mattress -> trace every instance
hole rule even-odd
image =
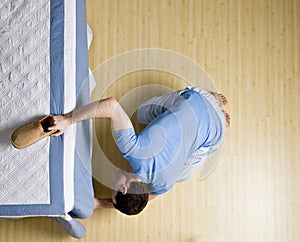
[[[77,106],[82,106],[89,102],[90,88],[88,76],[87,39],[85,8],[85,0],[34,0],[22,1],[8,0],[0,2],[0,134],[0,217],[54,216],[64,216],[68,214],[82,218],[90,216],[93,210],[93,192],[90,165],[88,161],[82,162],[76,148],[78,135],[87,140],[86,147],[79,150],[87,157],[91,157],[90,142],[90,122],[85,122],[71,126],[61,137],[49,137],[27,148],[20,150],[14,148],[10,142],[11,133],[18,127],[26,123],[37,120],[50,113],[55,115],[68,113]]]

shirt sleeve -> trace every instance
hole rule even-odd
[[[164,112],[172,106],[180,94],[177,92],[173,92],[161,96],[152,98],[140,105],[137,112],[137,118],[140,123],[144,124],[148,124],[151,122],[158,116]]]
[[[136,146],[137,140],[137,136],[133,128],[129,128],[131,129],[120,130],[113,132],[114,138],[117,145],[122,155],[126,155],[128,153]]]
[[[150,193],[154,195],[159,195],[163,194],[167,192],[173,188],[174,184],[173,184],[171,185],[170,185],[167,187],[160,189],[156,189],[154,188],[152,192]]]

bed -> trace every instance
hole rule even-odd
[[[93,192],[91,170],[91,124],[87,121],[71,126],[61,137],[48,137],[29,147],[21,150],[16,149],[11,145],[10,136],[15,129],[26,123],[38,120],[49,113],[56,115],[70,112],[74,108],[90,102],[90,96],[92,85],[88,67],[88,43],[85,4],[85,0],[0,0],[0,7],[0,218],[5,219],[39,216],[48,216],[63,226],[73,237],[80,238],[84,236],[86,230],[75,218],[88,218],[93,213]],[[77,148],[79,139],[86,146]]]

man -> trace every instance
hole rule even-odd
[[[194,87],[188,87],[182,90],[151,99],[140,106],[137,113],[139,122],[147,124],[146,128],[136,135],[130,119],[117,100],[113,98],[104,99],[90,104],[76,110],[64,116],[53,116],[53,125],[49,129],[58,129],[54,136],[61,135],[70,124],[92,118],[110,118],[113,135],[123,157],[127,159],[131,166],[134,173],[120,172],[112,194],[112,200],[104,199],[95,199],[94,206],[98,208],[114,207],[126,214],[130,215],[137,214],[143,210],[149,200],[170,190],[176,182],[184,181],[192,175],[203,163],[206,157],[217,150],[224,139],[224,129],[230,125],[230,116],[220,108],[228,102],[222,94],[210,93]]]

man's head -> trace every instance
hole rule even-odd
[[[121,212],[128,215],[136,215],[140,213],[145,207],[147,204],[149,197],[149,193],[148,184],[141,182],[132,182],[126,194],[124,194],[120,192],[115,193],[115,198],[113,203],[114,207],[120,211]]]
[[[112,199],[114,207],[119,210],[119,211],[128,215],[136,215],[144,209],[147,204],[149,197],[149,184],[144,183],[133,174],[132,173],[120,172],[117,180],[115,183],[115,189],[112,194]]]

